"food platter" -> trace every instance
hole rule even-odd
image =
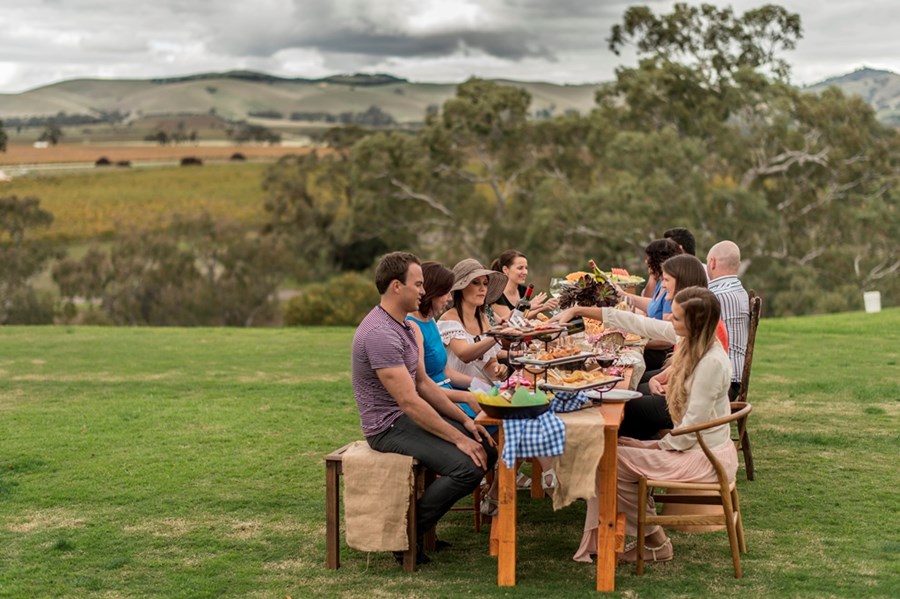
[[[537,386],[541,389],[547,391],[574,392],[585,391],[595,389],[610,389],[624,379],[621,377],[609,377],[602,379],[585,381],[568,384],[556,384],[543,381],[538,381]]]
[[[546,360],[522,357],[512,359],[511,362],[519,364],[544,368],[551,367],[556,365],[567,364],[575,362],[583,361],[593,356],[592,352],[579,352],[579,353],[567,356]]]
[[[501,329],[493,329],[486,332],[485,335],[510,341],[522,341],[532,339],[541,339],[547,336],[556,335],[566,330],[566,327],[546,327],[544,328],[518,329],[507,328]]]

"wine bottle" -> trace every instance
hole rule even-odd
[[[529,324],[526,318],[527,313],[530,309],[531,303],[530,299],[534,289],[534,284],[529,284],[525,292],[524,296],[520,299],[515,308],[511,313],[508,320],[512,326],[521,329],[528,328]]]
[[[594,260],[590,258],[589,265],[592,270],[595,280],[601,283],[607,281],[607,276],[603,274],[603,273],[599,268]]]
[[[576,317],[564,325],[566,328],[566,332],[568,335],[572,335],[586,331],[585,330],[585,325],[583,317]]]

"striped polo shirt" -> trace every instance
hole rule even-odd
[[[389,428],[402,414],[397,403],[380,381],[376,371],[383,368],[405,366],[414,384],[418,362],[418,349],[416,339],[409,323],[397,321],[379,305],[374,308],[361,322],[353,337],[351,359],[352,383],[359,412],[363,435],[367,437],[380,433]]]
[[[710,281],[708,287],[716,296],[720,303],[721,311],[721,319],[724,323],[727,331],[729,343],[728,354],[732,367],[732,382],[740,382],[744,364],[749,331],[750,316],[749,305],[749,297],[740,280],[734,275],[727,275]]]

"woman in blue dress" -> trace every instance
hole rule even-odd
[[[406,319],[416,325],[413,329],[419,343],[420,355],[429,378],[445,390],[449,398],[471,417],[475,417],[481,409],[471,393],[462,389],[468,389],[472,383],[472,377],[447,366],[447,352],[442,340],[440,332],[434,318],[442,313],[451,301],[451,289],[454,283],[454,274],[438,262],[428,261],[422,264],[425,293],[420,301],[418,310],[408,315]]]

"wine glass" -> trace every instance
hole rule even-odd
[[[550,279],[550,284],[548,290],[550,296],[555,299],[559,299],[561,296],[563,291],[568,284],[568,281],[564,278],[554,278],[556,277]],[[550,313],[553,315],[557,315],[561,310],[557,308]]]

